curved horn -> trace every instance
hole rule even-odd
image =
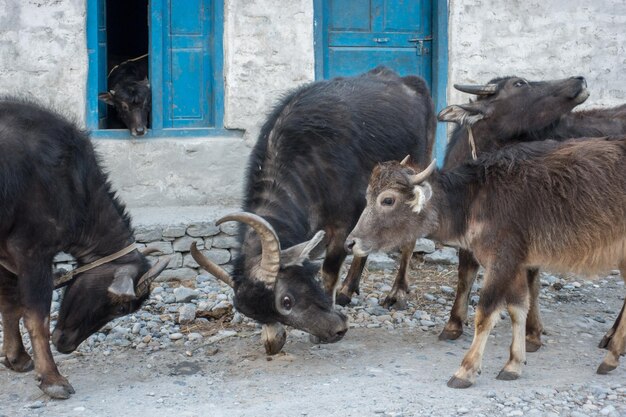
[[[407,165],[407,163],[408,163],[410,159],[410,155],[407,155],[400,163],[400,165],[404,165],[403,166]]]
[[[238,212],[223,217],[216,222],[216,226],[227,221],[239,221],[248,225],[254,229],[261,239],[262,253],[260,265],[261,275],[261,279],[269,284],[273,284],[280,268],[280,241],[272,225],[260,216],[252,213],[244,212]]]
[[[197,249],[196,242],[193,242],[190,251],[193,258],[200,266],[220,280],[232,288],[234,288],[234,284],[231,276],[222,268],[209,260]]]
[[[454,88],[462,92],[478,95],[490,95],[494,94],[497,90],[497,84],[475,85],[470,85],[454,84]]]
[[[429,166],[421,172],[410,177],[409,181],[410,179],[411,184],[418,184],[425,180],[434,170],[436,165],[436,161],[437,160],[433,159]]]
[[[135,291],[138,298],[142,296],[148,292],[151,284],[156,278],[166,267],[169,263],[171,259],[169,256],[165,258],[160,258],[155,265],[150,268],[144,275],[142,275],[135,286]]]
[[[146,256],[156,252],[160,252],[161,251],[157,248],[153,247],[146,247],[142,249],[141,248],[140,253],[145,256]]]

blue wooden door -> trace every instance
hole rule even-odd
[[[213,71],[211,59],[212,39],[212,9],[206,0],[156,0],[151,2],[153,25],[163,27],[157,35],[152,29],[152,43],[151,50],[155,55],[152,60],[152,73],[159,78],[156,85],[163,87],[161,91],[155,90],[153,94],[154,100],[153,124],[158,128],[197,128],[214,126],[213,102],[214,104],[212,75]]]
[[[391,67],[402,75],[415,74],[422,76],[430,84],[432,77],[431,69],[432,45],[432,0],[321,0],[322,16],[321,23],[323,35],[317,38],[322,40],[322,57],[321,69],[323,78],[356,75],[381,64]]]

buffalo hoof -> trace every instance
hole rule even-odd
[[[4,357],[1,362],[5,366],[10,369],[17,372],[26,372],[31,371],[34,367],[34,363],[31,358],[28,354],[24,352],[18,358],[14,360],[10,360],[8,357]]]
[[[444,328],[438,337],[440,341],[441,340],[455,340],[459,338],[462,334],[463,333],[462,329],[451,330],[447,329]]]
[[[472,382],[468,380],[459,378],[453,375],[447,383],[447,386],[451,388],[460,389],[469,388],[472,384]]]
[[[518,379],[521,376],[517,373],[509,371],[501,370],[497,377],[495,377],[499,380],[504,380],[509,381]]]
[[[51,398],[60,399],[68,399],[71,395],[75,393],[74,389],[71,385],[65,378],[61,377],[60,381],[53,383],[48,383],[41,381],[39,384],[39,388]]]
[[[615,367],[617,366],[606,364],[608,363],[602,362],[599,366],[597,370],[597,374],[603,374],[601,375],[607,374],[611,371],[617,368]]]
[[[277,323],[270,324],[264,325],[263,324],[262,329],[261,336],[267,356],[268,355],[274,355],[279,353],[282,349],[286,341],[287,336],[284,328],[281,324]]]
[[[528,340],[527,338],[526,343],[526,352],[535,352],[539,350],[541,348],[542,344],[541,342],[538,342],[534,340]]]
[[[339,305],[342,306],[346,306],[350,304],[351,302],[351,297],[343,293],[338,293],[340,294],[337,294],[335,302]]]
[[[385,299],[382,304],[382,306],[388,309],[394,308],[397,310],[403,310],[407,308],[406,295],[400,296],[389,294]]]

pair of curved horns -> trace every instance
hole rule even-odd
[[[259,268],[259,275],[260,279],[268,284],[274,284],[280,268],[280,243],[277,235],[271,224],[261,217],[255,214],[246,212],[240,212],[225,216],[217,221],[216,225],[229,221],[238,221],[251,226],[260,237],[262,252]],[[228,285],[234,287],[233,279],[225,270],[202,255],[194,243],[191,249],[192,256],[197,263],[210,273]]]
[[[470,85],[454,84],[454,88],[462,92],[478,95],[491,95],[497,92],[497,84],[475,85]]]
[[[409,181],[413,184],[419,184],[431,175],[434,170],[436,166],[436,159],[433,159],[427,168],[417,174],[411,176]],[[408,155],[401,161],[400,165],[406,166],[410,159],[410,155]]]

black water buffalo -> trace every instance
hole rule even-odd
[[[586,100],[589,95],[584,77],[572,77],[560,80],[544,81],[531,81],[515,76],[495,78],[485,85],[454,85],[458,90],[479,96],[475,102],[450,106],[441,111],[438,117],[442,121],[457,123],[447,148],[444,164],[445,170],[458,166],[472,157],[472,149],[469,138],[471,131],[475,147],[475,152],[478,157],[507,145],[515,143],[551,139],[562,140],[570,138],[626,134],[626,105],[612,108],[603,108],[580,111],[570,111],[576,106]],[[463,324],[467,319],[467,311],[470,292],[479,267],[478,263],[469,250],[460,247],[459,252],[458,285],[455,302],[449,320],[440,335],[440,339],[457,339],[462,333]],[[536,299],[539,290],[538,269],[531,268],[527,271],[532,297],[527,324],[527,351],[536,351],[541,345],[542,326]]]
[[[112,192],[88,136],[62,117],[36,104],[12,98],[0,99],[0,307],[4,338],[2,363],[13,371],[24,372],[33,368],[33,361],[25,350],[18,323],[22,317],[31,340],[39,388],[53,398],[68,398],[75,390],[58,371],[50,349],[49,317],[53,286],[67,285],[52,340],[60,352],[67,353],[75,349],[80,343],[110,320],[137,310],[149,294],[149,284],[165,265],[150,267],[145,257],[135,249],[130,219],[123,206]],[[62,250],[75,256],[80,269],[54,282],[52,270],[53,257]]]
[[[562,142],[551,140],[520,143],[478,157],[450,170],[433,170],[434,164],[422,171],[406,163],[387,162],[374,168],[368,187],[367,206],[345,244],[357,254],[366,255],[371,251],[391,248],[427,235],[441,242],[456,242],[473,253],[485,269],[485,277],[475,317],[474,339],[459,368],[447,384],[454,388],[466,388],[473,384],[480,373],[484,350],[491,330],[499,319],[501,310],[506,307],[512,322],[512,340],[509,359],[497,379],[510,380],[519,378],[525,358],[525,329],[531,299],[526,270],[543,266],[556,270],[595,273],[618,266],[626,281],[626,136],[611,138],[573,139]],[[608,343],[608,352],[596,372],[603,375],[616,368],[626,345],[626,317],[621,313]]]
[[[195,259],[211,272],[234,287],[236,307],[243,313],[265,324],[273,325],[274,336],[263,333],[270,339],[278,336],[280,341],[265,347],[270,353],[281,349],[284,335],[278,323],[287,324],[306,331],[329,343],[339,340],[347,330],[346,317],[333,309],[333,298],[341,265],[347,255],[342,243],[358,218],[365,204],[365,191],[369,174],[377,162],[410,154],[419,163],[429,161],[434,137],[435,121],[432,101],[424,81],[416,76],[400,77],[388,68],[380,67],[358,77],[316,82],[293,91],[277,106],[264,125],[249,160],[243,209],[244,213],[228,216],[219,221],[235,220],[243,222],[239,237],[242,247],[232,276],[206,260],[196,250]],[[319,267],[310,261],[325,249],[326,254],[321,271],[325,292],[314,279]],[[349,275],[360,275],[366,258],[353,259]]]
[[[130,131],[133,136],[141,136],[147,133],[151,104],[151,90],[148,78],[148,54],[140,57],[122,62],[110,71],[108,77],[108,91],[99,94],[99,99],[113,107],[109,119],[118,118]]]

